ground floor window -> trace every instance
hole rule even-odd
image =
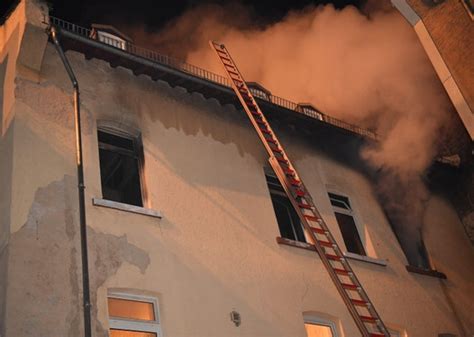
[[[318,314],[317,316],[313,314],[309,315],[310,314],[304,314],[304,320],[305,328],[307,337],[338,337],[335,321],[324,314]]]
[[[158,302],[156,298],[147,296],[135,295],[124,293],[110,293],[108,297],[108,307],[110,331],[109,337],[161,337],[161,328],[159,319]]]
[[[307,337],[334,337],[335,335],[332,330],[331,326],[313,323],[305,323],[305,326]]]

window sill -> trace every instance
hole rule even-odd
[[[92,198],[92,202],[94,206],[104,207],[108,208],[115,209],[127,212],[139,214],[152,217],[161,219],[162,215],[161,212],[154,210],[137,206],[122,203],[114,201],[97,198]]]
[[[436,270],[430,269],[425,269],[414,266],[407,265],[406,268],[407,271],[413,273],[429,276],[442,279],[447,279],[447,276],[443,273]]]
[[[365,256],[363,256],[349,252],[345,252],[344,255],[347,258],[356,260],[378,265],[386,267],[388,261]],[[311,244],[301,242],[285,238],[280,237],[276,237],[277,243],[303,249],[314,251],[317,249]]]

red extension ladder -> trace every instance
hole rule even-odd
[[[223,44],[210,41],[211,48],[215,51],[232,83],[233,88],[270,157],[269,162],[297,213],[304,227],[329,274],[353,318],[363,337],[390,337],[390,334],[375,309],[329,230],[314,204],[310,195],[259,107],[237,67],[226,48]]]

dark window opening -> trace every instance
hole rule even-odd
[[[365,256],[366,254],[364,247],[361,240],[353,217],[352,216],[336,212],[335,211],[335,215],[343,237],[346,247],[349,252]]]
[[[338,223],[347,251],[353,253],[360,255],[366,255],[365,249],[360,237],[354,218],[352,211],[351,205],[348,197],[332,193],[328,193],[330,200],[332,206],[333,206],[336,219]]]
[[[277,220],[281,236],[288,239],[302,242],[306,242],[304,231],[299,218],[294,208],[277,178],[266,173],[266,178],[273,206]]]
[[[137,206],[143,206],[140,176],[142,150],[137,139],[132,137],[126,137],[111,133],[98,129],[99,153],[102,192],[104,199],[110,200]]]

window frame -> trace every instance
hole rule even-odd
[[[293,219],[290,213],[289,218],[292,223],[291,226],[291,230],[294,236],[294,239],[284,237],[280,229],[280,224],[277,217],[275,207],[273,204],[275,202],[281,203],[279,200],[273,201],[273,195],[274,195],[288,199],[289,205],[297,215],[296,210],[294,210],[293,206],[286,193],[277,189],[271,185],[275,185],[269,181],[268,178],[269,177],[277,180],[280,185],[278,179],[274,173],[269,169],[265,167],[264,170],[264,174],[267,187],[269,193],[273,211],[281,237],[290,240],[307,244],[308,240],[305,229],[298,217],[299,223],[304,240],[305,241],[301,241],[298,237],[297,231],[295,227],[296,224],[293,224]]]
[[[336,323],[331,320],[320,317],[314,316],[306,316],[305,314],[304,319],[304,324],[311,324],[316,325],[329,327],[333,336],[333,337],[337,337],[339,336],[338,331],[336,324]]]
[[[347,252],[353,254],[361,256],[366,256],[370,257],[368,251],[367,242],[359,221],[356,212],[354,208],[354,201],[346,194],[342,192],[331,189],[328,189],[327,194],[330,205],[333,211],[335,219],[337,224]],[[360,241],[364,250],[365,255],[349,251],[343,237],[341,228],[336,216],[336,213],[340,213],[344,215],[352,217]],[[348,201],[347,208],[343,208],[332,204],[330,193],[347,199]],[[344,201],[338,200],[337,201],[345,203]]]
[[[156,333],[156,337],[162,337],[160,313],[159,306],[159,302],[157,298],[152,296],[132,294],[124,292],[118,292],[114,291],[107,294],[107,313],[109,321],[109,331],[114,329],[141,332]],[[142,302],[151,303],[153,306],[155,320],[153,321],[139,320],[135,319],[111,316],[108,310],[108,298],[122,299],[125,300]]]
[[[145,180],[145,170],[144,149],[141,132],[139,130],[130,128],[126,130],[122,127],[112,126],[110,122],[99,122],[96,130],[99,171],[100,191],[102,199],[121,203],[127,205],[132,205],[119,201],[111,200],[104,197],[104,194],[102,188],[102,173],[100,170],[100,149],[110,150],[125,155],[134,157],[137,161],[140,187],[140,191],[142,202],[142,206],[136,206],[138,207],[147,208],[149,203]],[[109,144],[101,143],[98,138],[98,133],[100,132],[107,133],[119,137],[127,139],[132,141],[134,150],[133,151],[125,149]]]
[[[126,47],[127,41],[120,37],[111,33],[100,30],[97,30],[97,40],[101,42],[102,43],[109,45],[122,50],[126,50]]]

